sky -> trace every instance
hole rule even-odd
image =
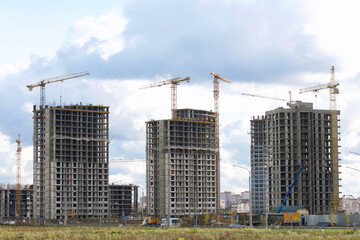
[[[16,183],[16,139],[20,132],[22,143],[22,184],[32,184],[32,131],[33,127],[32,114],[33,105],[39,105],[39,89],[28,90],[25,85],[34,84],[41,80],[66,74],[88,71],[90,75],[77,79],[46,85],[46,102],[50,105],[84,103],[110,106],[110,157],[115,158],[145,158],[145,122],[151,119],[167,119],[171,117],[170,86],[140,90],[140,86],[176,77],[192,77],[189,83],[181,83],[178,89],[178,108],[189,108],[213,110],[213,97],[211,72],[216,72],[230,80],[232,84],[221,82],[220,87],[221,190],[239,193],[248,189],[248,174],[246,170],[232,167],[234,163],[250,168],[250,119],[278,107],[285,107],[287,102],[243,96],[242,92],[287,99],[291,90],[293,99],[312,102],[317,109],[329,109],[329,90],[323,90],[318,93],[299,94],[299,89],[329,82],[331,66],[335,66],[335,78],[339,83],[338,108],[341,112],[341,141],[340,182],[342,194],[360,195],[359,172],[347,167],[360,169],[360,156],[348,151],[360,152],[360,94],[359,78],[360,36],[357,30],[360,19],[358,1],[306,0],[226,0],[222,1],[208,0],[176,1],[152,0],[97,1],[93,0],[57,1],[34,0],[30,1],[0,1],[0,102],[0,184]],[[110,182],[133,183],[145,188],[145,163],[110,163]]]

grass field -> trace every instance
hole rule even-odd
[[[132,240],[149,239],[155,240],[164,239],[173,239],[175,240],[183,238],[184,240],[197,239],[217,239],[277,239],[284,239],[288,240],[295,239],[360,239],[360,231],[349,230],[317,229],[250,229],[246,228],[238,229],[215,229],[207,228],[203,229],[197,228],[185,228],[169,229],[153,228],[131,227],[88,227],[46,226],[0,226],[0,239],[83,239],[87,240],[98,239],[134,239]]]

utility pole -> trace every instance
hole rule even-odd
[[[248,171],[249,175],[249,224],[251,228],[253,227],[252,222],[252,204],[251,197],[252,199],[251,183],[251,170],[245,167],[243,167],[237,164],[235,164],[232,166],[242,168]]]

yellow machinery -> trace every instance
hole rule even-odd
[[[160,225],[160,220],[158,218],[151,216],[149,217],[144,217],[143,220],[143,226],[151,226]]]

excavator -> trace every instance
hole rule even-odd
[[[160,220],[157,218],[153,216],[148,216],[150,217],[144,217],[143,220],[142,225],[145,226],[160,226]]]

